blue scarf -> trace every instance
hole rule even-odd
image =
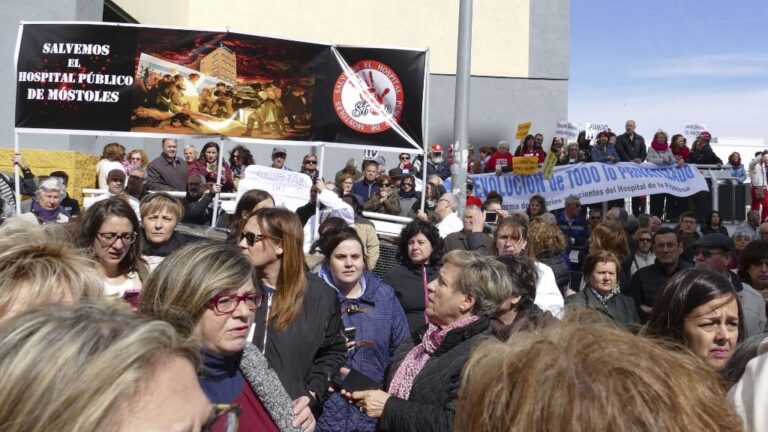
[[[203,368],[199,377],[199,382],[206,395],[212,403],[229,403],[234,400],[241,394],[245,380],[240,370],[239,365],[243,352],[240,352],[232,356],[227,357],[202,349]]]

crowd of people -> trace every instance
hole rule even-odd
[[[145,154],[110,144],[99,167],[107,194],[74,213],[65,207],[66,175],[35,178],[18,153],[13,159],[23,170],[27,213],[8,213],[0,227],[0,373],[7,380],[0,392],[0,429],[24,431],[95,430],[227,430],[304,431],[693,430],[760,431],[766,428],[768,256],[768,227],[757,209],[730,235],[715,210],[703,222],[684,210],[673,224],[645,211],[633,214],[622,206],[583,208],[577,195],[569,195],[561,212],[548,210],[544,196],[532,196],[525,212],[506,211],[500,194],[490,193],[483,201],[469,192],[465,212],[458,214],[459,196],[445,190],[436,150],[423,161],[400,153],[398,166],[386,171],[383,157],[347,164],[331,182],[319,176],[317,155],[304,155],[301,171],[314,179],[309,203],[291,212],[265,190],[246,191],[224,223],[228,238],[222,241],[195,238],[176,231],[178,223],[211,223],[211,201],[221,190],[234,190],[253,157],[245,147],[235,146],[219,178],[219,147],[207,143],[199,159],[190,145],[180,154],[176,140],[163,139],[161,156],[150,162]],[[396,265],[376,273],[380,244],[374,226],[361,215],[363,210],[412,217],[398,236]],[[621,135],[622,151],[589,148],[591,156],[628,160],[659,157],[661,162],[681,163],[656,145],[650,151]],[[523,140],[517,153],[537,155],[544,137]],[[286,149],[275,147],[271,167],[285,170]],[[420,193],[414,189],[422,168],[431,175]],[[489,170],[503,172],[510,166],[494,162]],[[496,153],[497,162],[510,147],[504,142]],[[166,192],[187,190],[183,199]],[[588,150],[579,146],[576,160]]]

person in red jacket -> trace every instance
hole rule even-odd
[[[497,171],[497,173],[504,172],[512,172],[512,155],[509,151],[509,144],[505,141],[500,141],[496,148],[497,151],[490,156],[484,167],[484,172],[492,172]]]
[[[546,154],[542,148],[536,146],[536,141],[534,135],[527,135],[515,151],[514,156],[535,156],[539,159],[539,163],[543,163],[546,157]]]

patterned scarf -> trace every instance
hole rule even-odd
[[[600,294],[597,290],[590,286],[591,291],[596,297],[603,305],[607,309],[607,302],[614,297],[618,296],[621,292],[618,284],[611,292],[605,295]]]
[[[428,328],[422,339],[422,342],[411,350],[395,373],[388,391],[392,395],[408,401],[414,380],[434,352],[439,348],[447,334],[454,329],[468,326],[480,318],[476,316],[470,316],[445,327],[438,327],[437,325],[430,323]]]

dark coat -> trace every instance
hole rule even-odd
[[[493,248],[493,237],[483,232],[473,232],[467,233],[463,230],[449,234],[444,240],[444,243],[446,252],[457,250],[475,251],[483,255],[488,254]]]
[[[425,308],[423,278],[421,267],[415,267],[404,265],[401,265],[391,268],[385,277],[383,281],[392,287],[406,315],[409,327],[409,332],[412,332],[424,325],[426,321],[424,315]],[[437,278],[439,273],[438,267],[427,266],[427,283]]]
[[[643,137],[636,132],[631,140],[628,134],[625,133],[618,136],[616,142],[616,150],[620,157],[621,161],[629,162],[639,158],[641,161],[645,161],[647,154],[646,144]]]
[[[640,321],[634,300],[630,297],[623,294],[619,294],[609,299],[605,306],[595,295],[592,289],[587,286],[577,293],[566,298],[565,305],[573,305],[578,308],[595,309],[603,312],[609,316],[622,326],[629,329],[638,329]]]
[[[163,154],[149,163],[146,170],[147,185],[150,190],[157,191],[185,191],[189,175],[188,172],[188,165],[184,159],[177,157],[175,159],[175,167]]]
[[[456,404],[461,378],[462,370],[474,346],[483,336],[491,334],[488,320],[482,317],[468,326],[452,330],[445,337],[441,345],[430,357],[415,379],[408,400],[404,400],[394,396],[390,397],[384,407],[379,423],[379,431],[429,432],[434,431],[452,431]],[[398,350],[388,375],[390,380],[406,356],[415,345],[421,343],[421,339],[427,327],[423,326],[402,344]]]
[[[645,320],[648,314],[644,313],[640,308],[641,304],[650,307],[654,305],[656,298],[668,280],[679,271],[693,266],[690,262],[686,261],[681,258],[678,262],[677,266],[671,273],[667,274],[657,258],[656,263],[638,270],[632,275],[629,287],[630,288],[623,293],[633,298],[638,312],[639,316]]]
[[[692,149],[689,155],[685,160],[687,163],[698,164],[722,164],[722,160],[715,154],[709,143],[707,143],[701,147]]]
[[[537,260],[551,268],[555,277],[557,285],[561,292],[564,294],[570,283],[570,266],[566,261],[566,257],[561,253],[545,253],[536,257]]]
[[[307,274],[308,283],[300,314],[297,319],[283,330],[275,330],[271,324],[265,330],[266,318],[272,302],[270,293],[266,303],[256,313],[253,343],[262,351],[292,399],[308,395],[309,391],[315,392],[319,400],[312,400],[314,410],[322,400],[326,394],[331,377],[346,361],[346,347],[339,305],[335,291],[314,274]],[[269,289],[262,285],[262,290],[269,293]],[[263,348],[266,337],[266,350]]]

